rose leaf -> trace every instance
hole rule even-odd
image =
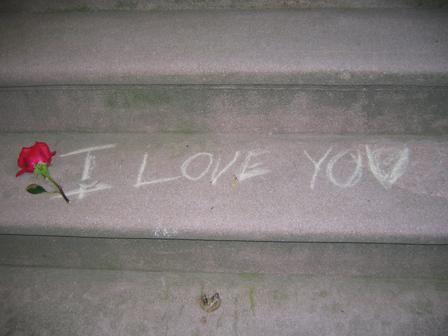
[[[41,185],[35,184],[29,184],[26,189],[29,193],[34,194],[38,194],[47,192]]]

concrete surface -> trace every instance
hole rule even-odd
[[[393,335],[444,336],[448,327],[448,282],[439,280],[419,280],[282,276],[267,276],[239,274],[173,273],[152,273],[24,268],[0,267],[0,334],[5,335],[236,335]],[[198,299],[202,293],[210,295],[219,292],[222,301],[220,309],[208,314],[199,308]]]
[[[434,278],[448,280],[448,245],[365,244],[345,243],[296,243],[274,242],[224,241],[160,239],[125,239],[37,236],[0,235],[0,265],[115,270],[125,270],[179,272],[237,273],[294,275],[400,278],[427,279]]]
[[[0,86],[13,86],[83,84],[350,84],[448,85],[448,10],[407,10],[403,9],[327,10],[299,11],[221,11],[147,12],[116,12],[2,15],[0,19]]]
[[[448,175],[447,119],[448,49],[448,12],[440,10],[383,10],[231,11],[150,12],[154,9],[189,9],[252,6],[264,9],[274,2],[170,1],[161,7],[159,1],[31,1],[1,2],[0,11],[51,12],[44,14],[3,14],[0,18],[0,143],[0,335],[445,335],[448,328]],[[72,199],[69,205],[50,193],[33,197],[24,188],[36,179],[30,175],[14,178],[19,149],[38,140],[47,141],[58,153],[50,170]],[[223,305],[209,315],[199,308],[199,295],[219,292]],[[361,7],[440,6],[441,2],[374,1],[364,2]],[[292,1],[283,5],[300,7],[360,6],[357,0],[331,2]],[[78,131],[113,132],[108,134],[87,134]],[[333,134],[310,136],[283,133]]]
[[[447,3],[443,0],[290,0],[286,1],[270,0],[4,0],[0,2],[0,11],[7,12],[89,12],[103,10],[123,11],[132,10],[180,10],[203,9],[275,9],[273,8],[290,9],[323,8],[437,8],[446,7]]]
[[[0,234],[55,235],[103,237],[169,238],[233,240],[412,243],[448,243],[448,194],[447,181],[448,150],[446,137],[336,137],[285,135],[235,135],[162,133],[156,134],[69,134],[24,133],[1,135],[1,217]],[[72,202],[68,205],[61,199],[52,199],[51,195],[30,195],[25,190],[26,185],[37,182],[31,173],[16,179],[16,159],[22,146],[29,146],[37,140],[46,141],[59,155],[53,160],[52,175],[61,183]]]
[[[448,135],[448,115],[445,110],[448,105],[448,87],[386,86],[241,86],[197,86],[193,85],[179,86],[175,85],[167,86],[151,85],[147,86],[73,86],[0,88],[0,113],[2,120],[0,131],[7,132],[75,131],[88,132],[143,132],[148,133],[164,131],[177,132],[253,133],[354,134],[376,135],[381,134]]]

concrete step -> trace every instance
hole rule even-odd
[[[0,22],[0,38],[2,50],[0,57],[0,86],[131,84],[242,84],[289,85],[293,84],[394,85],[448,85],[448,10],[381,9],[347,10],[319,9],[303,11],[241,11],[117,12],[45,14],[2,14]]]
[[[60,134],[1,134],[1,217],[0,234],[50,235],[122,238],[146,238],[315,242],[419,243],[448,243],[447,137],[336,137],[285,135],[270,136],[201,134]],[[61,182],[72,201],[69,205],[50,195],[30,195],[23,189],[36,179],[30,174],[16,178],[16,159],[21,147],[31,145],[35,140],[46,141],[58,154],[53,163],[52,173]]]
[[[372,278],[283,276],[240,274],[173,273],[143,273],[139,272],[0,267],[0,297],[3,303],[0,307],[0,334],[5,335],[170,335],[317,335],[416,335],[439,336],[445,335],[448,328],[448,284],[446,280],[434,279],[384,279]],[[207,296],[217,292],[221,299],[221,305],[215,312],[207,313],[201,309],[198,302],[204,292]]]
[[[127,9],[153,9],[158,1],[94,1],[86,2],[1,2],[0,11],[35,12],[0,16],[0,142],[0,213],[0,334],[117,335],[159,334],[330,335],[443,335],[447,329],[448,229],[448,117],[446,111],[448,92],[448,11],[433,10],[374,9],[350,10],[134,12]],[[15,178],[16,161],[20,148],[38,140],[48,142],[58,153],[50,170],[72,199],[69,205],[51,193],[37,196],[27,194],[24,187],[37,181],[31,174]],[[208,315],[197,304],[202,292],[219,292],[223,305]],[[166,2],[164,9],[216,8],[224,2],[188,2]],[[342,2],[319,1],[310,6],[339,7]],[[255,8],[269,8],[269,2],[253,1]],[[388,7],[414,6],[398,2],[388,2]],[[96,11],[98,6],[114,6],[112,11]],[[382,1],[374,1],[361,7],[377,7]],[[231,3],[240,8],[252,3]],[[362,3],[349,0],[349,8]],[[302,9],[306,2],[292,4]]]
[[[26,0],[4,0],[0,2],[0,12],[25,12],[44,13],[48,12],[52,13],[57,12],[92,12],[104,10],[111,11],[126,11],[183,10],[216,9],[297,9],[320,8],[444,8],[448,4],[443,0],[328,0],[300,0],[288,1],[266,0],[203,0],[199,1],[183,0],[48,0],[44,1]]]
[[[2,115],[1,132],[56,131],[119,132],[166,132],[357,134],[385,134],[442,135],[448,132],[446,108],[448,101],[448,12],[429,10],[333,10],[328,9],[304,11],[218,11],[99,13],[78,13],[3,15],[0,21],[0,39],[3,52],[0,56],[0,111]]]

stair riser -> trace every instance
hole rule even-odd
[[[31,266],[120,270],[200,272],[253,273],[347,276],[430,278],[448,279],[448,245],[403,245],[381,244],[319,243],[291,243],[181,240],[114,239],[67,237],[32,236],[0,235],[0,265]]]
[[[448,105],[448,87],[343,87],[339,86],[303,87],[236,86],[232,87],[216,86],[153,86],[44,87],[8,88],[0,89],[0,112],[2,116],[1,132],[52,131],[123,132],[165,132],[274,133],[339,134],[396,134],[439,135],[448,133],[448,115],[445,110]]]
[[[435,279],[379,279],[363,278],[233,274],[108,271],[38,268],[0,267],[0,286],[2,301],[0,308],[0,335],[122,336],[157,335],[212,335],[217,336],[240,335],[248,336],[271,335],[281,336],[302,335],[312,336],[331,335],[394,336],[446,336],[448,303],[448,282]],[[219,308],[210,314],[200,308],[199,300],[202,293],[208,296],[218,292],[221,302]]]

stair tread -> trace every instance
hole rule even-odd
[[[0,21],[0,38],[2,52],[0,56],[0,86],[53,85],[114,84],[316,84],[448,85],[448,10],[380,9],[347,10],[337,9],[318,9],[290,11],[275,10],[265,11],[200,11],[132,12],[57,13],[49,14],[2,14]]]
[[[268,135],[159,133],[155,134],[5,133],[0,135],[3,146],[0,151],[2,173],[0,179],[2,187],[0,234],[60,235],[70,236],[275,241],[370,242],[389,243],[448,243],[448,182],[448,137],[395,137]],[[30,195],[24,189],[30,183],[36,182],[31,173],[15,178],[17,157],[21,147],[30,145],[36,140],[49,142],[51,148],[58,151],[51,168],[52,174],[63,186],[72,201],[69,205],[50,195]],[[319,169],[314,168],[321,159]]]

